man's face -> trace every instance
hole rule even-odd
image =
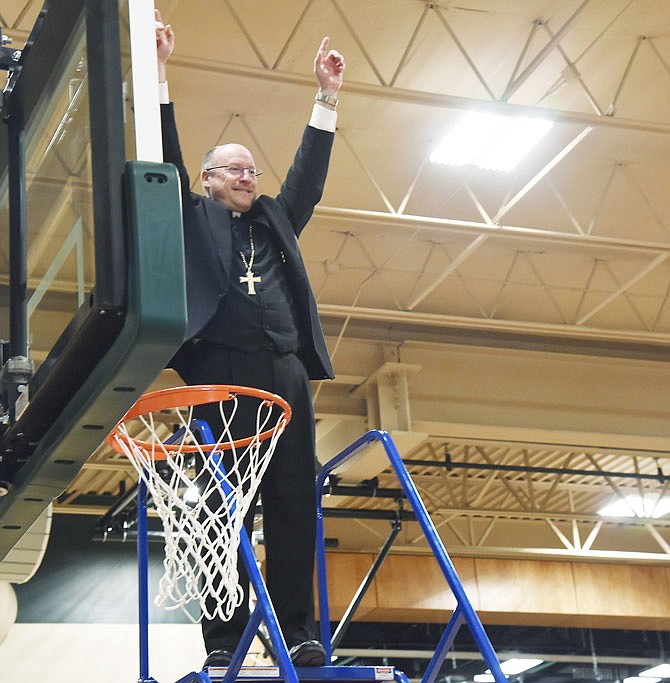
[[[253,173],[247,169],[255,169],[254,159],[248,149],[240,145],[234,144],[227,144],[217,148],[209,168],[227,166],[234,170],[244,169],[241,174],[222,168],[217,168],[209,171],[203,170],[201,174],[201,181],[206,194],[211,198],[223,204],[232,211],[245,212],[250,209],[256,196],[257,180]]]

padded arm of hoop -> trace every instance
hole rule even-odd
[[[0,537],[0,560],[4,557],[53,499],[66,489],[81,467],[125,412],[161,371],[183,341],[186,328],[186,305],[182,222],[178,175],[174,165],[132,161],[127,163],[124,177],[125,199],[125,217],[128,245],[128,295],[122,329],[79,388],[64,402],[62,410],[36,446],[28,462],[18,473],[11,491],[0,499],[0,519],[6,527]]]

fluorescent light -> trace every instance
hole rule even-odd
[[[649,683],[650,678],[657,677],[666,678],[670,678],[670,664],[665,663],[660,665],[659,665],[641,672],[639,674],[640,677],[644,677],[647,681]]]
[[[506,677],[522,673],[541,664],[544,660],[540,659],[520,658],[512,658],[501,663],[501,669]],[[474,683],[494,683],[495,680],[489,668],[484,673],[473,676]]]
[[[197,503],[200,497],[200,491],[197,486],[192,485],[184,492],[183,497],[184,502],[189,504],[193,504]]]
[[[501,663],[501,668],[504,674],[509,675],[515,675],[524,672],[541,664],[545,660],[539,659],[519,659],[513,658]]]
[[[486,169],[506,172],[512,170],[544,136],[553,126],[552,122],[544,119],[527,117],[518,117],[510,118],[495,114],[474,112],[466,115],[432,153],[430,158],[431,162],[457,166],[471,164]]]
[[[631,677],[627,677],[623,679],[623,683],[658,683],[662,679],[658,677],[651,677],[633,676]]]
[[[670,497],[660,498],[657,496],[649,496],[629,495],[622,500],[620,499],[607,505],[599,510],[598,514],[602,516],[615,517],[628,517],[659,518],[670,514]]]

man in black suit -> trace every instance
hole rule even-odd
[[[261,388],[283,396],[293,408],[293,418],[283,434],[261,484],[266,555],[266,582],[294,665],[317,666],[325,664],[325,651],[314,635],[313,574],[316,516],[314,418],[309,379],[333,378],[333,371],[297,239],[322,195],[335,131],[337,97],[343,81],[344,60],[338,52],[328,49],[329,38],[324,38],[315,56],[314,71],[319,88],[311,117],[290,170],[276,198],[256,194],[259,172],[249,149],[237,144],[218,145],[205,154],[200,175],[205,196],[191,193],[188,175],[182,159],[172,107],[167,92],[166,65],[174,46],[174,32],[156,15],[156,32],[165,161],[175,163],[180,173],[183,209],[188,309],[188,338],[172,363],[187,384],[233,384]],[[208,655],[204,666],[228,665],[248,618],[248,577],[240,568],[245,599],[230,621],[203,619],[203,634]]]

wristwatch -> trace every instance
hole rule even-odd
[[[324,102],[336,108],[338,104],[338,98],[333,96],[324,94],[325,93],[318,92],[315,97],[315,101]]]

